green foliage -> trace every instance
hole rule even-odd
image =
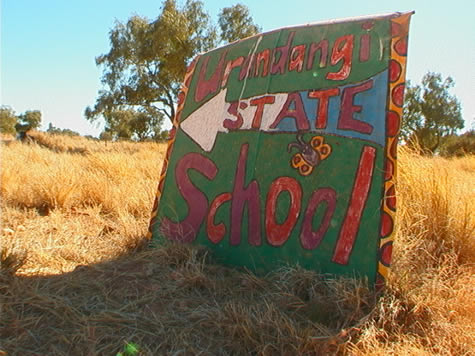
[[[160,14],[153,20],[138,16],[133,16],[125,23],[117,22],[109,33],[110,51],[96,58],[96,64],[103,68],[102,81],[104,88],[100,90],[94,107],[86,107],[85,117],[91,122],[104,117],[106,124],[106,130],[116,138],[131,138],[140,139],[158,137],[164,118],[172,120],[175,115],[175,107],[179,90],[190,60],[198,54],[210,50],[218,45],[217,31],[204,9],[203,1],[197,0],[187,0],[182,7],[178,6],[175,0],[165,0]],[[234,22],[222,34],[227,38],[236,38],[233,34],[237,30],[243,36],[247,36],[258,27],[252,24],[252,20],[246,7],[242,5],[236,5],[229,10],[223,9],[222,13]],[[220,20],[221,29],[227,20]]]
[[[444,137],[455,134],[458,129],[462,129],[464,125],[462,117],[460,104],[456,97],[450,94],[449,90],[454,86],[454,82],[450,76],[443,80],[441,74],[429,72],[422,78],[422,85],[411,86],[409,81],[406,89],[403,121],[401,129],[401,135],[404,140],[409,143],[416,143],[426,152],[436,152],[442,142]]]
[[[88,107],[85,112],[86,118],[92,121],[101,116],[105,117],[106,123],[117,116],[114,111],[140,110],[149,115],[156,117],[160,126],[165,115],[171,120],[175,114],[174,105],[189,60],[200,52],[208,50],[216,44],[216,33],[210,23],[209,16],[204,12],[202,2],[194,0],[188,0],[183,8],[179,8],[174,0],[166,0],[162,12],[154,21],[138,16],[131,17],[125,24],[118,22],[109,34],[111,48],[109,52],[96,58],[96,64],[104,69],[102,79],[105,89],[100,91],[94,108]]]
[[[156,137],[156,140],[160,142],[164,142],[168,140],[169,139],[170,131],[164,130],[165,131],[161,131]]]
[[[2,133],[15,135],[16,132],[15,127],[15,123],[16,125],[17,118],[13,109],[7,106],[1,106],[0,109],[0,132]]]
[[[109,135],[105,134],[110,133],[110,139],[116,140],[121,139],[142,141],[148,138],[155,139],[156,137],[160,137],[160,125],[163,120],[162,113],[157,113],[158,117],[151,114],[145,111],[137,111],[133,109],[118,109],[104,115],[106,122],[103,139],[108,139]]]
[[[446,156],[462,156],[468,154],[475,154],[475,130],[471,130],[459,136],[455,135],[448,136],[444,141],[441,146],[440,151],[441,155]]]
[[[112,133],[108,131],[104,131],[99,135],[99,139],[105,141],[111,141],[113,138]]]
[[[124,351],[122,352],[117,353],[117,355],[115,356],[134,356],[138,354],[140,350],[139,346],[137,344],[133,343],[126,343],[126,344],[124,347]]]
[[[0,132],[10,134],[20,133],[24,133],[31,129],[35,129],[41,126],[41,122],[42,118],[41,112],[37,110],[29,110],[22,114],[16,115],[14,110],[8,106],[0,106]]]
[[[41,112],[37,110],[29,110],[24,113],[18,116],[17,119],[17,123],[15,126],[16,131],[20,133],[23,133],[29,130],[34,129],[35,129],[41,126],[41,122],[42,118]]]
[[[221,40],[227,42],[231,42],[254,35],[262,31],[260,27],[254,23],[247,7],[241,4],[236,4],[236,5],[222,9],[220,13],[218,23],[221,30]]]
[[[80,136],[80,134],[79,133],[69,129],[63,129],[55,127],[52,123],[49,123],[48,127],[49,128],[45,131],[52,134],[58,134],[70,136]]]

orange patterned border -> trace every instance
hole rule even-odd
[[[186,69],[185,77],[180,91],[178,95],[178,100],[176,113],[172,124],[173,126],[170,132],[166,152],[163,163],[156,195],[152,210],[150,223],[147,235],[148,240],[152,238],[153,229],[157,219],[158,210],[158,206],[161,196],[171,154],[175,140],[175,136],[177,131],[185,101],[191,82],[192,77],[197,63],[200,56],[194,57],[194,59]]]
[[[380,236],[378,270],[378,275],[376,279],[376,287],[383,287],[388,276],[391,260],[393,241],[395,236],[396,200],[395,185],[396,187],[397,149],[398,137],[402,116],[404,97],[406,67],[409,21],[412,13],[407,13],[395,18],[391,19],[391,39],[390,58],[388,71],[389,81],[389,102],[386,120],[386,133],[387,137],[386,142],[384,196],[382,210]]]

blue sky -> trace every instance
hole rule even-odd
[[[100,125],[90,123],[83,117],[84,107],[94,104],[97,93],[101,86],[100,79],[102,71],[95,64],[95,57],[109,51],[108,33],[117,20],[123,22],[134,14],[154,19],[160,11],[161,0],[77,0],[73,1],[55,0],[2,0],[1,5],[1,85],[0,100],[2,105],[10,105],[18,114],[27,110],[40,110],[43,115],[43,129],[51,122],[57,127],[68,128],[84,134],[98,135],[101,130]],[[418,82],[427,71],[441,72],[443,76],[452,76],[456,84],[453,92],[461,102],[467,130],[475,126],[475,24],[473,18],[475,10],[475,1],[469,0],[356,1],[352,0],[325,1],[311,0],[295,0],[289,1],[273,0],[246,1],[239,1],[248,6],[255,21],[266,31],[281,27],[337,18],[376,14],[397,11],[417,11],[411,20],[407,76],[412,82]],[[205,7],[215,22],[221,8],[234,4],[238,1],[204,1]]]

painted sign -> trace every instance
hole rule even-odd
[[[282,264],[296,264],[325,273],[367,276],[371,284],[383,281],[390,263],[394,231],[396,150],[403,100],[408,28],[411,13],[384,15],[285,28],[251,37],[199,56],[189,65],[182,89],[154,206],[150,228],[153,237],[208,246],[221,262],[255,269],[270,270]]]

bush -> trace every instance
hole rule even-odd
[[[15,114],[14,110],[7,106],[1,106],[0,109],[0,133],[15,135],[16,133],[15,125],[17,121],[17,118]]]
[[[463,156],[467,154],[475,154],[475,129],[468,132],[459,136],[454,135],[447,137],[445,141],[440,150],[440,154],[447,157],[450,156],[455,156],[459,157]]]

